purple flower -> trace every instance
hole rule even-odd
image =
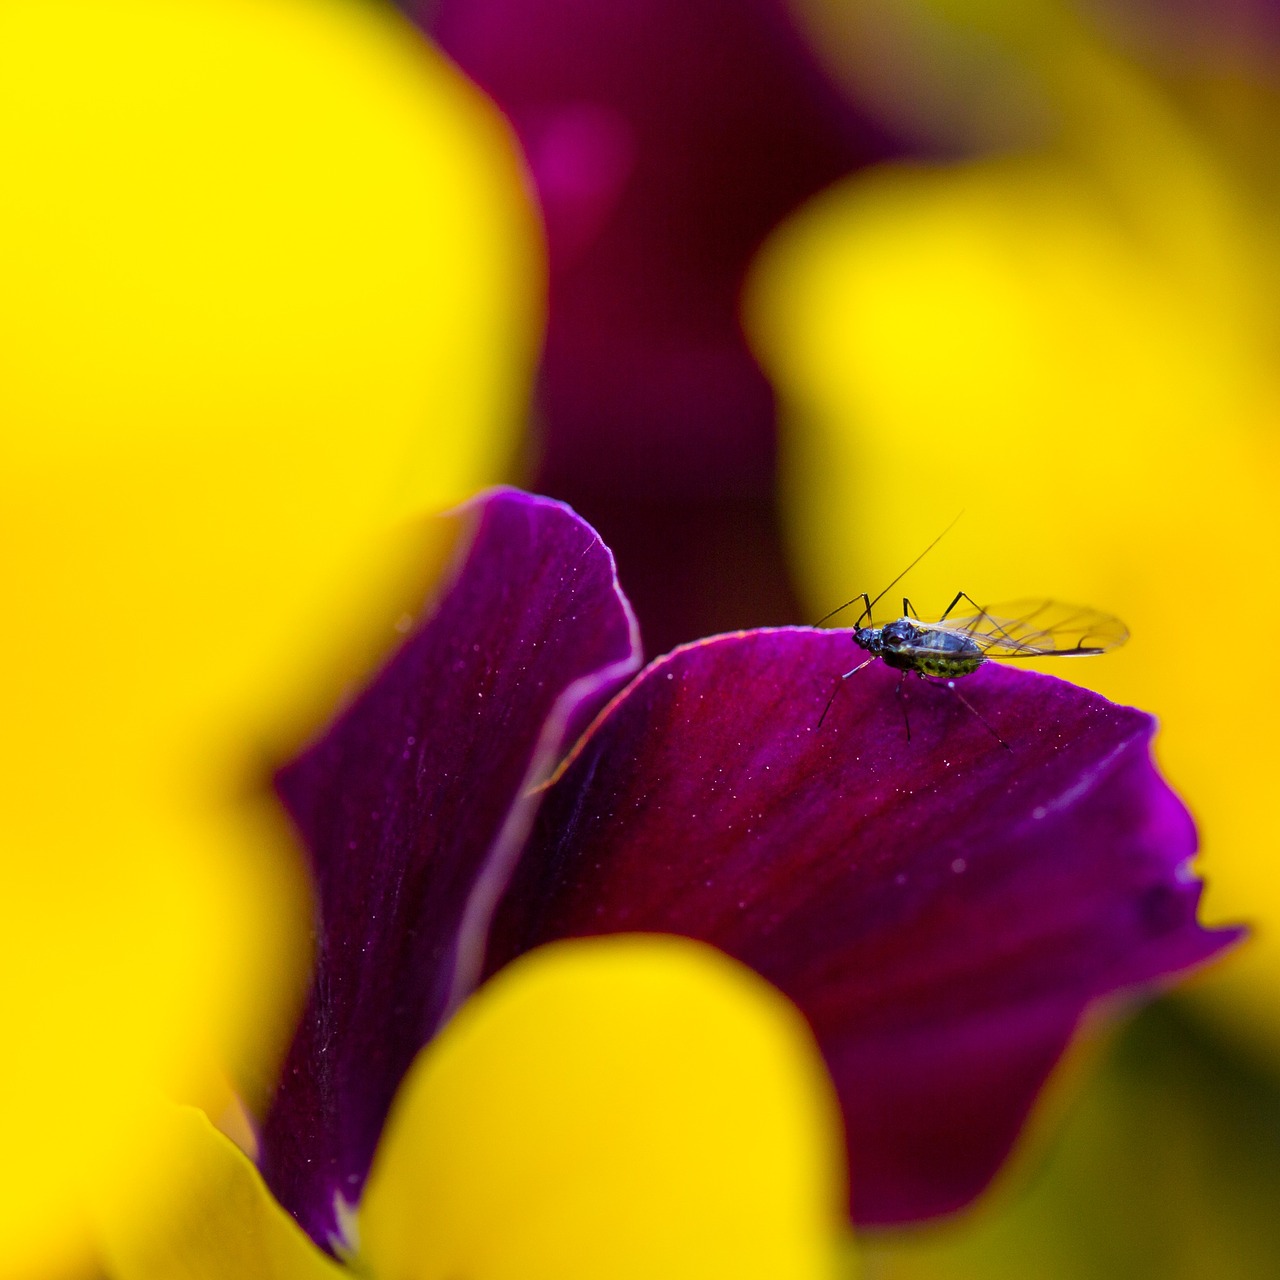
[[[469,507],[471,528],[449,582],[398,653],[323,737],[279,775],[279,790],[312,854],[320,902],[313,990],[262,1133],[262,1170],[275,1193],[320,1244],[338,1242],[341,1205],[357,1201],[392,1099],[413,1057],[485,975],[549,939],[625,931],[665,931],[708,941],[757,970],[800,1007],[820,1043],[845,1111],[855,1221],[880,1224],[928,1217],[959,1207],[982,1189],[1009,1149],[1034,1098],[1091,1001],[1183,971],[1224,949],[1238,934],[1198,926],[1193,823],[1149,759],[1152,718],[1046,676],[986,667],[967,680],[968,696],[1011,746],[1009,751],[946,689],[909,681],[911,740],[893,692],[897,677],[875,663],[845,686],[821,729],[817,724],[835,677],[852,663],[849,632],[790,628],[719,635],[673,651],[642,670],[637,632],[606,547],[584,522],[561,504],[504,489]]]

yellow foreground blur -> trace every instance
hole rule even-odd
[[[281,1050],[305,969],[307,900],[290,841],[263,790],[271,769],[397,637],[394,622],[424,591],[432,552],[414,518],[509,474],[540,332],[543,280],[539,238],[513,145],[498,114],[403,22],[375,5],[303,0],[0,0],[0,279],[0,541],[3,545],[5,703],[0,725],[5,894],[0,895],[0,1126],[8,1158],[0,1175],[0,1274],[54,1276],[88,1255],[83,1206],[105,1180],[122,1194],[146,1166],[156,1093],[199,1102],[217,1116],[231,1076],[260,1085]]]

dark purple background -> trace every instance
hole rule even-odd
[[[834,180],[892,149],[889,140],[825,81],[777,0],[445,0],[420,7],[425,26],[511,118],[526,149],[546,218],[550,252],[550,319],[535,420],[543,451],[533,487],[571,502],[614,549],[651,653],[716,630],[800,620],[780,545],[774,508],[775,404],[739,330],[738,303],[745,272],[758,245],[786,214]]]

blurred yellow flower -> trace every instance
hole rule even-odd
[[[984,600],[1052,595],[1121,614],[1134,637],[1114,658],[1055,671],[1162,716],[1161,761],[1198,816],[1209,860],[1209,918],[1258,922],[1258,939],[1206,981],[1207,1005],[1280,1052],[1280,865],[1273,852],[1271,791],[1280,703],[1266,669],[1266,647],[1280,628],[1280,578],[1273,550],[1280,530],[1276,280],[1275,171],[1263,167],[1245,139],[1276,136],[1280,102],[1268,88],[1221,64],[1172,88],[1098,37],[1068,5],[1012,0],[960,7],[943,0],[805,6],[832,65],[925,136],[1005,150],[947,164],[890,165],[858,175],[818,198],[780,230],[762,252],[746,301],[748,328],[784,402],[783,478],[794,548],[814,616],[860,590],[879,591],[963,508],[966,518],[904,585],[921,610],[943,607],[959,587]],[[893,94],[894,68],[929,91]],[[869,76],[866,49],[875,48],[892,64]]]
[[[710,948],[676,937],[620,936],[555,944],[521,958],[486,985],[419,1057],[400,1091],[354,1226],[361,1250],[351,1269],[384,1280],[599,1280],[833,1280],[844,1271],[844,1157],[836,1099],[809,1029],[790,1003],[754,974]],[[173,1161],[184,1190],[181,1208],[164,1223],[116,1232],[107,1257],[116,1280],[212,1280],[251,1275],[258,1280],[334,1280],[350,1272],[325,1257],[271,1197],[247,1159],[196,1112],[175,1111],[167,1127]]]
[[[844,1147],[836,1096],[807,1024],[790,1003],[757,975],[709,947],[674,937],[622,935],[546,946],[516,961],[487,984],[421,1056],[403,1085],[361,1206],[359,1232],[379,1280],[427,1280],[456,1275],[485,1280],[644,1280],[830,1280],[845,1227]]]
[[[228,1073],[251,1082],[282,1048],[305,962],[305,891],[273,806],[243,798],[396,638],[395,622],[422,591],[423,536],[412,520],[510,472],[535,357],[543,290],[540,240],[512,142],[498,114],[403,22],[379,6],[334,0],[0,0],[0,277],[0,420],[5,595],[3,752],[5,893],[0,898],[1,1127],[10,1157],[0,1178],[0,1274],[73,1268],[88,1250],[84,1210],[105,1181],[119,1194],[145,1166],[154,1090],[218,1109]]]

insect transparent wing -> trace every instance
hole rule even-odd
[[[1044,656],[1086,656],[1104,652],[1123,644],[1128,637],[1128,629],[1117,618],[1086,607],[1047,600],[1025,600],[991,605],[977,613],[948,617],[945,622],[934,625],[941,629],[970,637],[987,658],[996,660]]]

